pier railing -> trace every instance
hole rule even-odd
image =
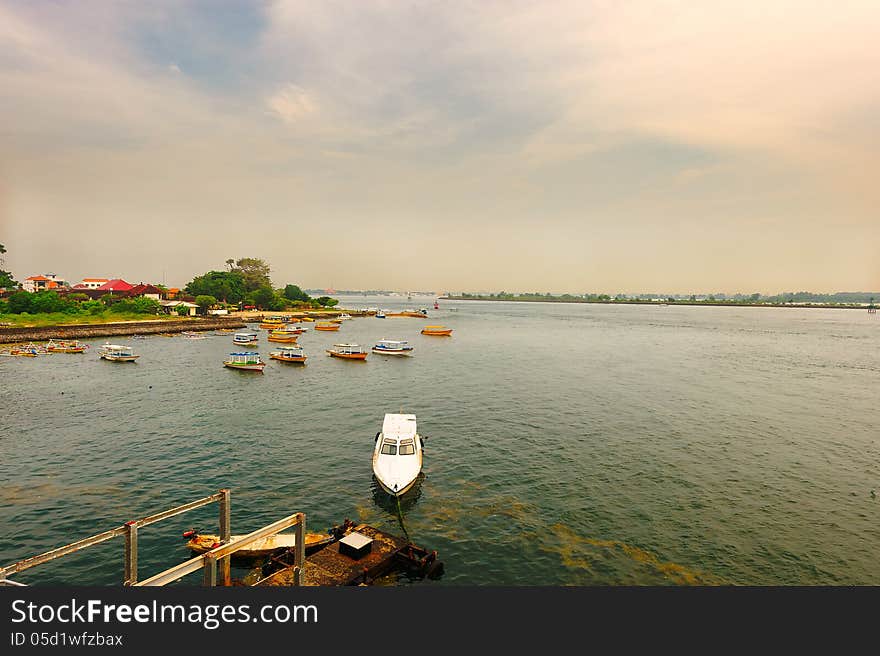
[[[23,585],[7,578],[12,575],[80,551],[120,536],[124,536],[124,568],[123,585],[164,585],[204,567],[206,585],[217,585],[219,572],[220,584],[231,585],[230,558],[234,553],[258,540],[275,534],[291,526],[295,526],[295,583],[299,584],[304,561],[305,527],[305,514],[296,513],[256,531],[232,541],[230,523],[230,489],[221,489],[216,494],[143,518],[127,522],[121,526],[0,568],[0,585]],[[138,529],[207,505],[215,502],[219,503],[219,531],[220,545],[204,554],[138,583]]]

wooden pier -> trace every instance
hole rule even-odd
[[[437,555],[400,538],[363,524],[357,526],[348,520],[331,531],[333,542],[313,553],[306,560],[305,513],[293,513],[246,535],[231,537],[230,489],[222,489],[213,495],[139,519],[130,521],[109,530],[0,568],[0,585],[25,585],[8,577],[119,537],[123,537],[124,572],[122,578],[123,586],[163,586],[202,570],[204,586],[232,585],[230,563],[237,553],[255,544],[290,528],[294,530],[294,547],[273,552],[262,570],[263,574],[253,585],[289,586],[306,585],[333,586],[367,584],[395,569],[407,571],[417,576],[435,577],[442,574],[443,564],[437,560]],[[210,550],[143,580],[139,579],[138,562],[138,536],[140,528],[216,502],[219,506],[219,540]],[[358,533],[357,539],[372,543],[369,552],[356,559],[341,552],[339,541]]]

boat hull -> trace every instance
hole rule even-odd
[[[411,356],[414,349],[388,349],[376,348],[374,347],[370,350],[374,353],[385,355],[396,356]]]
[[[453,330],[449,329],[450,330],[434,331],[422,330],[420,334],[431,336],[451,336]]]
[[[347,354],[343,353],[339,353],[328,350],[327,352],[331,357],[335,357],[343,359],[356,360],[365,360],[367,356],[367,353],[351,353]]]
[[[282,356],[270,355],[270,358],[276,360],[284,362],[293,363],[298,363],[302,364],[306,362],[307,356],[295,357],[288,357]]]
[[[277,534],[252,543],[248,548],[237,551],[233,554],[232,559],[251,559],[265,557],[280,549],[289,549],[295,547],[295,536],[288,534]],[[187,547],[196,554],[204,553],[220,545],[219,535],[200,535],[195,536],[187,542]],[[306,533],[305,538],[305,549],[308,554],[334,541],[333,535]],[[232,541],[243,536],[231,536]]]
[[[246,371],[257,371],[262,373],[265,363],[251,364],[237,364],[230,362],[224,362],[224,366],[235,370]]]
[[[285,343],[294,344],[298,341],[296,335],[286,336],[273,336],[271,335],[267,337],[267,341],[278,343]]]
[[[101,355],[100,358],[108,361],[115,362],[134,362],[141,356],[137,355],[113,356],[115,355]]]
[[[320,331],[338,331],[340,327],[340,324],[335,324],[332,326],[317,326],[316,325],[315,330]]]

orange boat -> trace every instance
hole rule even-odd
[[[451,336],[453,330],[444,326],[426,326],[422,329],[421,334],[425,335],[442,336]]]
[[[360,345],[354,344],[335,344],[333,349],[328,349],[326,352],[332,357],[355,360],[365,360],[367,356],[367,351],[363,349]]]
[[[338,331],[341,324],[326,321],[324,322],[317,322],[315,325],[315,330],[322,331]]]
[[[286,332],[273,331],[267,336],[267,341],[272,342],[290,344],[297,344],[297,334],[286,333]]]

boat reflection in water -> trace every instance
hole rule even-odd
[[[396,497],[391,495],[382,488],[374,474],[371,478],[371,491],[374,502],[381,509],[396,517],[398,512],[398,502],[400,506],[400,511],[404,514],[415,506],[421,496],[421,484],[425,477],[424,472],[420,472],[412,486],[403,494]]]

